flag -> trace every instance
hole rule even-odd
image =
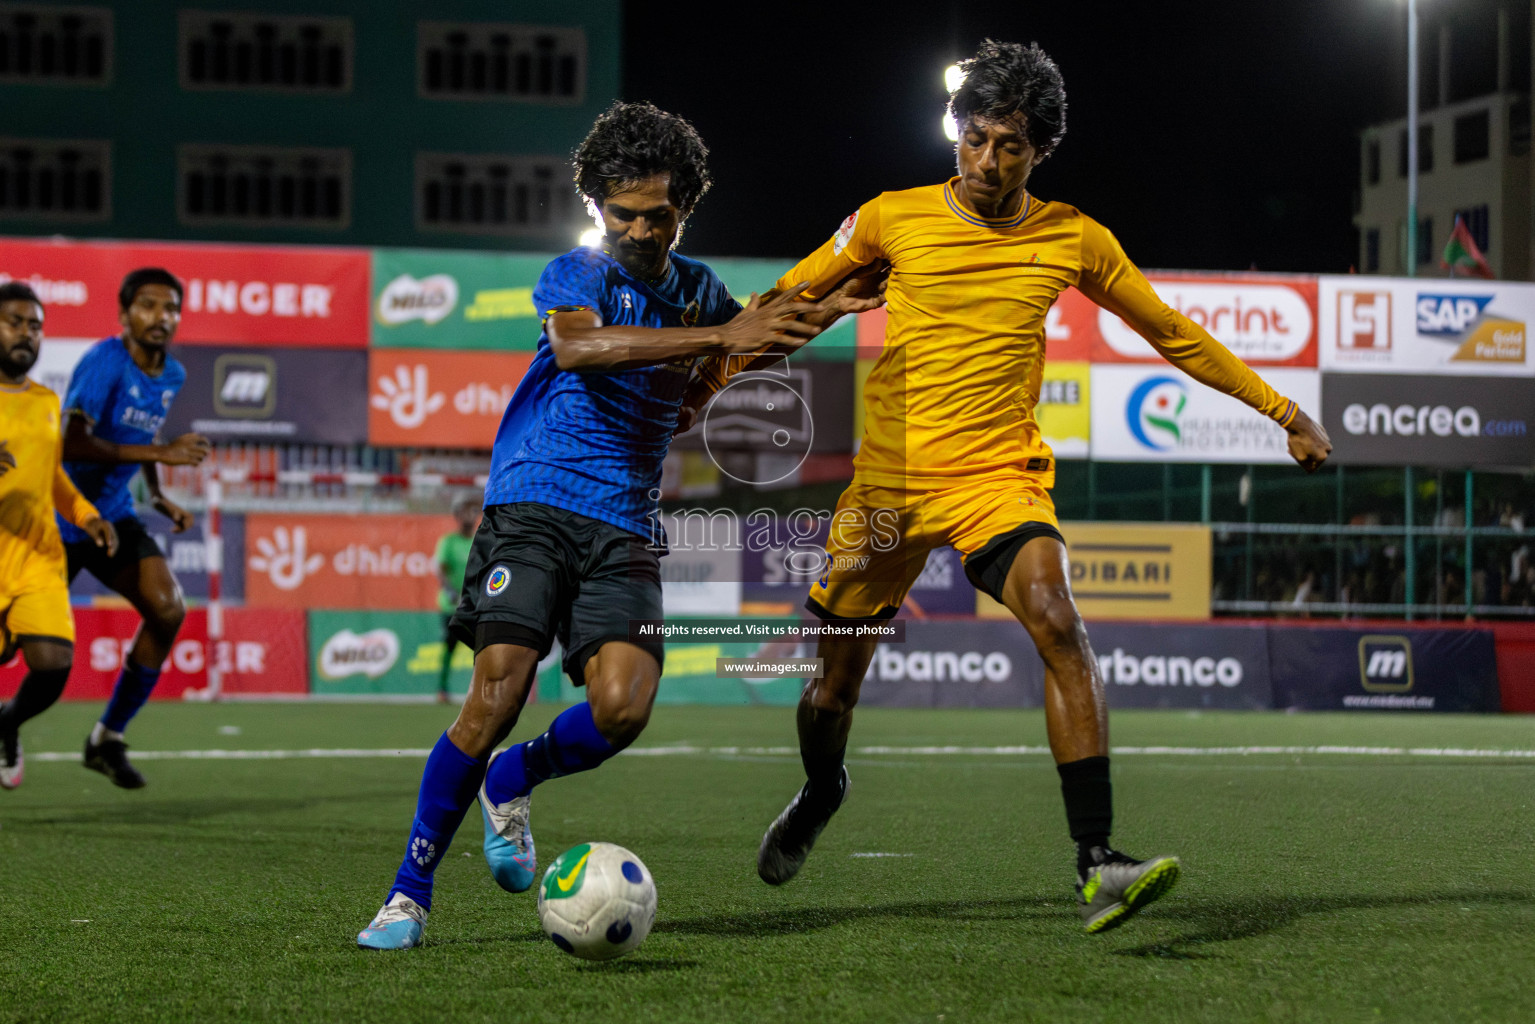
[[[1495,275],[1471,235],[1461,217],[1456,215],[1455,224],[1441,257],[1441,267],[1450,269],[1452,277],[1462,271],[1469,275],[1491,279],[1495,279]]]

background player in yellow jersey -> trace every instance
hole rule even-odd
[[[30,288],[19,282],[0,283],[0,649],[0,663],[8,660],[18,644],[29,671],[14,697],[0,708],[0,788],[13,789],[21,783],[24,767],[18,730],[23,723],[50,707],[62,693],[72,662],[74,631],[67,586],[65,553],[55,521],[55,509],[110,553],[116,550],[114,529],[79,493],[61,469],[60,403],[56,394],[26,377],[38,358],[45,311]]]
[[[1031,170],[1056,147],[1064,133],[1065,92],[1058,68],[1038,47],[988,41],[962,66],[966,79],[950,98],[950,111],[960,129],[957,176],[942,184],[880,195],[847,219],[833,238],[780,279],[779,287],[805,281],[812,297],[861,268],[889,263],[887,335],[865,392],[865,428],[853,479],[832,518],[825,573],[812,588],[806,607],[826,620],[893,617],[935,546],[951,545],[963,553],[968,579],[1008,607],[1027,631],[1044,661],[1047,733],[1060,775],[1070,832],[1078,847],[1078,901],[1089,933],[1112,928],[1173,885],[1180,867],[1174,856],[1138,861],[1109,846],[1112,812],[1106,703],[1100,673],[1070,591],[1066,551],[1050,499],[1055,464],[1034,417],[1045,355],[1044,316],[1061,291],[1071,285],[1130,324],[1184,373],[1263,412],[1287,431],[1289,451],[1307,471],[1321,464],[1331,447],[1325,434],[1295,403],[1278,394],[1213,338],[1160,300],[1108,231],[1070,206],[1037,199],[1025,189]],[[795,875],[849,786],[843,758],[854,708],[875,642],[821,641],[826,676],[807,685],[798,708],[798,730],[807,783],[764,836],[757,867],[763,880],[779,885]],[[881,544],[895,523],[900,543]]]

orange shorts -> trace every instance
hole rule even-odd
[[[983,552],[989,543],[1034,523],[1058,532],[1058,524],[1043,474],[1020,471],[958,480],[950,487],[917,491],[862,483],[856,479],[841,496],[831,521],[823,575],[810,589],[806,608],[824,618],[885,618],[895,615],[935,547],[952,546],[965,558],[968,571],[971,557]]]

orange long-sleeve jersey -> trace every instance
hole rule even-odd
[[[78,526],[98,516],[96,508],[80,494],[63,470],[61,462],[62,441],[59,397],[47,388],[28,379],[18,388],[0,385],[0,437],[17,463],[0,477],[0,579],[13,584],[26,578],[56,573],[61,580],[66,574],[65,553],[55,519],[55,510]]]
[[[1237,398],[1287,427],[1297,409],[1207,332],[1161,301],[1109,231],[1071,206],[1027,196],[1018,215],[1003,219],[981,218],[958,202],[953,181],[879,196],[845,220],[834,236],[780,279],[778,289],[809,281],[808,296],[820,296],[858,267],[883,259],[891,264],[885,346],[865,385],[865,434],[855,464],[858,478],[868,483],[904,487],[944,486],[944,481],[1008,468],[1041,468],[1052,457],[1034,416],[1045,362],[1045,313],[1069,285],[1126,321],[1171,362],[1197,381]]]

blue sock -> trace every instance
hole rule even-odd
[[[558,716],[544,734],[509,750],[495,760],[486,776],[486,794],[494,803],[500,804],[529,793],[536,785],[549,779],[592,769],[615,754],[617,750],[597,730],[589,704],[583,703],[567,709]]]
[[[100,722],[105,729],[120,733],[125,731],[128,724],[149,698],[161,675],[160,669],[146,668],[137,664],[129,657],[125,662]]]
[[[485,763],[461,752],[445,733],[439,739],[427,760],[406,853],[389,894],[403,893],[423,907],[430,909],[434,869],[443,857],[467,810],[475,798],[484,774]]]

